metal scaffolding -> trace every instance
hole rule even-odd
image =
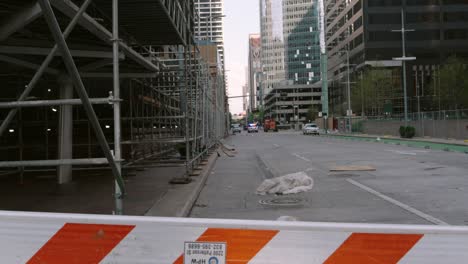
[[[5,150],[1,156],[0,167],[19,174],[22,179],[24,171],[49,167],[57,170],[57,183],[64,184],[72,181],[72,170],[99,166],[111,169],[115,179],[115,214],[123,214],[123,200],[125,192],[122,168],[135,165],[149,158],[159,163],[182,164],[186,169],[185,180],[206,154],[228,132],[227,101],[222,67],[213,66],[203,57],[193,39],[194,7],[192,0],[158,0],[134,3],[130,0],[39,0],[34,3],[12,0],[2,2],[5,12],[0,13],[0,20],[4,22],[0,27],[0,79],[2,83],[0,110],[2,122],[0,128],[0,148]],[[180,156],[176,161],[167,158],[167,153],[178,152]]]

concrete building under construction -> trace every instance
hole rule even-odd
[[[225,133],[228,126],[224,74],[214,58],[194,41],[195,9],[193,0],[153,0],[149,1],[113,0],[44,0],[32,1],[4,0],[0,5],[0,79],[2,86],[0,93],[0,148],[0,169],[3,174],[16,175],[20,182],[25,174],[46,171],[56,174],[56,183],[63,186],[71,182],[75,171],[96,169],[111,170],[115,180],[115,213],[122,213],[122,201],[125,194],[125,186],[121,171],[150,159],[156,164],[175,163],[186,167],[186,174],[179,180],[184,181],[192,170]]]

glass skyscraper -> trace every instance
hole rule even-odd
[[[263,72],[262,85],[265,96],[274,88],[278,86],[291,85],[310,85],[320,80],[320,53],[318,17],[317,0],[260,0],[260,9],[262,49],[262,60]]]

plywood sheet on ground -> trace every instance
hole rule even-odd
[[[373,167],[368,165],[343,165],[341,166],[335,166],[330,168],[330,171],[374,171],[377,169]]]

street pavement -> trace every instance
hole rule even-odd
[[[275,133],[238,134],[227,139],[226,143],[235,147],[237,153],[234,157],[230,157],[222,152],[191,212],[191,217],[211,218],[254,219],[274,220],[281,216],[292,216],[301,221],[377,223],[409,224],[468,225],[468,154],[401,146],[317,136],[305,136],[292,130]],[[273,195],[259,196],[254,192],[264,179],[283,175],[303,171],[315,180],[312,191],[291,195]],[[376,171],[330,172],[330,168],[338,165],[367,165],[375,167]]]

